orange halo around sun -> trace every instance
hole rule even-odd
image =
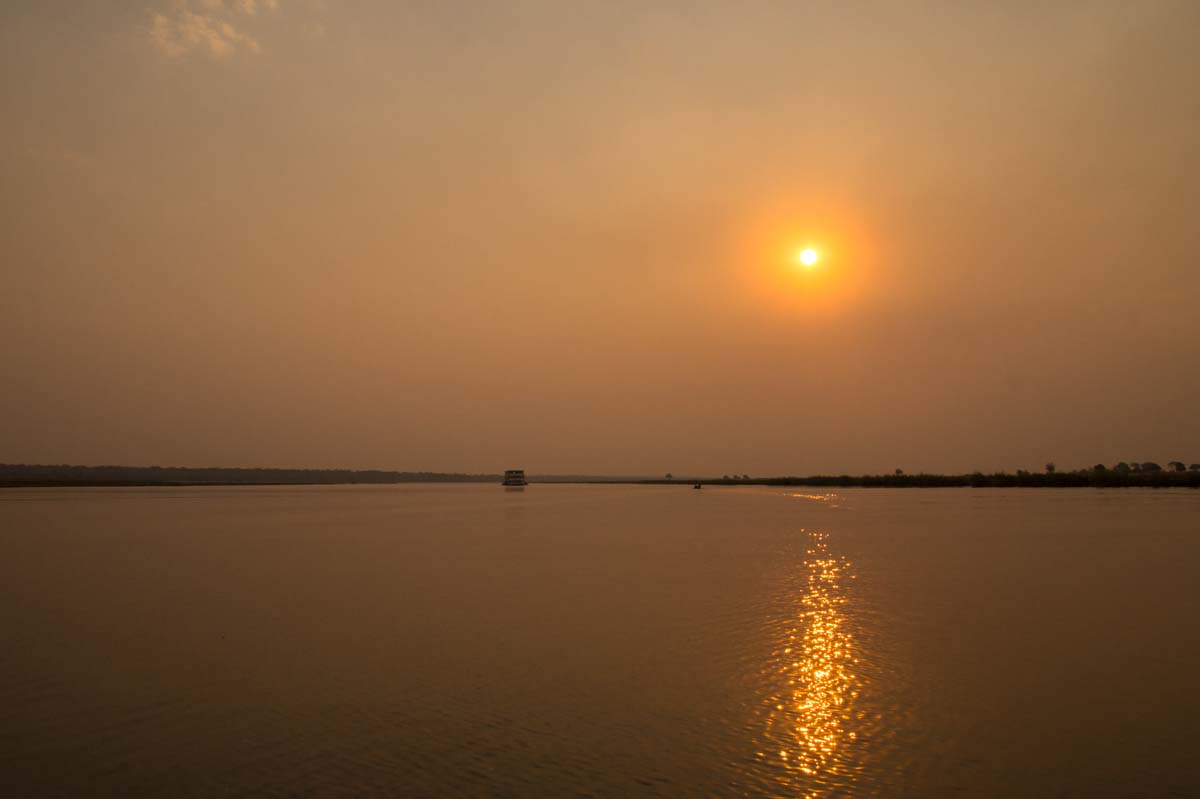
[[[823,314],[837,314],[855,307],[858,301],[872,289],[868,276],[872,271],[868,232],[857,219],[856,209],[781,202],[777,207],[765,207],[749,218],[744,233],[744,256],[737,270],[730,275],[740,290],[748,293],[755,307],[783,312],[794,318],[797,311],[810,321]]]

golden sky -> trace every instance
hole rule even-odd
[[[1200,260],[1200,91],[1200,3],[850,2],[386,2],[370,0],[146,0],[99,3],[11,0],[0,7],[0,375],[0,461],[371,468],[648,474],[841,472],[1070,467],[1120,460],[1200,460]],[[822,253],[811,271],[794,262],[801,246]]]

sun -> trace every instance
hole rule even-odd
[[[796,253],[795,260],[805,267],[813,267],[818,261],[820,256],[816,250],[811,248],[805,248]]]

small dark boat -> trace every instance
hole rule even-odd
[[[694,490],[698,490],[702,488],[702,484],[700,483],[696,483],[693,487]]]
[[[503,482],[504,487],[523,487],[528,484],[523,470],[519,469],[505,470]]]

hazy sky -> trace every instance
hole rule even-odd
[[[0,14],[0,462],[285,466],[601,473],[793,473],[1070,467],[1120,460],[1200,460],[1200,2],[385,2],[381,0],[140,0],[136,2],[5,0]],[[806,244],[824,256],[811,272],[791,260]]]

